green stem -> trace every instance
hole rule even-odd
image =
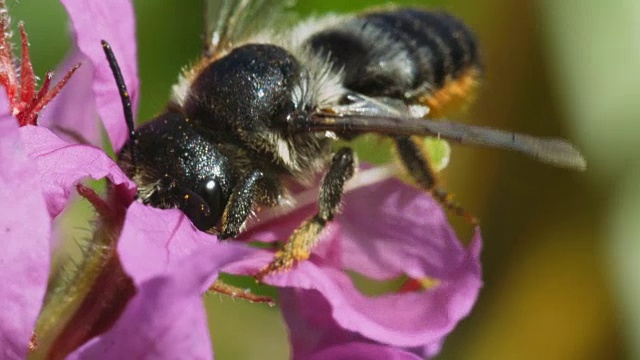
[[[122,268],[116,250],[117,241],[120,235],[126,209],[116,201],[118,191],[111,191],[108,204],[89,188],[79,185],[78,192],[92,204],[98,213],[98,224],[91,241],[84,250],[80,263],[71,267],[71,277],[67,278],[69,271],[61,271],[51,279],[43,307],[36,326],[33,344],[29,359],[61,359],[93,337],[107,330],[117,319],[135,292],[134,284]]]

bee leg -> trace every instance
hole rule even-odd
[[[320,189],[317,214],[307,220],[293,232],[288,241],[281,250],[276,253],[274,260],[257,274],[256,278],[260,280],[266,275],[276,271],[287,270],[300,261],[308,259],[311,251],[316,244],[319,236],[326,224],[332,220],[338,209],[341,201],[345,182],[354,175],[356,160],[352,148],[341,148],[333,157],[331,165],[322,182]]]
[[[468,212],[458,204],[454,202],[452,196],[442,189],[438,187],[438,180],[435,172],[430,165],[426,148],[421,143],[419,139],[406,136],[402,136],[394,139],[396,152],[400,160],[407,172],[420,188],[431,193],[433,197],[449,210],[459,216],[464,217],[466,221],[473,225],[478,223],[477,218]]]
[[[263,173],[259,170],[255,170],[234,188],[223,213],[221,222],[222,224],[219,236],[222,239],[232,238],[236,237],[245,222],[250,214],[253,206],[257,182],[263,177]]]

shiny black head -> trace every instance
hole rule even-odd
[[[226,156],[221,153],[214,144],[204,138],[178,113],[169,112],[163,114],[137,129],[135,141],[130,140],[118,155],[118,163],[125,172],[138,186],[137,198],[144,203],[159,208],[180,208],[200,230],[211,231],[219,222],[234,185],[233,172]],[[135,153],[135,163],[131,155]]]
[[[233,172],[230,168],[228,159],[211,143],[194,130],[182,114],[174,112],[167,112],[157,117],[138,129],[134,130],[130,99],[117,62],[109,45],[103,40],[103,48],[115,77],[121,97],[130,134],[130,138],[118,155],[118,163],[123,170],[138,186],[137,198],[144,203],[159,208],[179,208],[187,215],[198,229],[211,232],[220,220],[234,185]]]

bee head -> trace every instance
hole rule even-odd
[[[110,45],[103,39],[102,46],[116,82],[122,102],[126,122],[129,132],[129,139],[118,155],[118,164],[123,170],[138,186],[137,198],[144,203],[159,208],[179,208],[186,214],[197,228],[204,231],[212,231],[219,222],[234,185],[227,159],[211,142],[207,141],[193,129],[186,118],[181,113],[169,111],[162,114],[138,129],[134,128],[132,105],[121,71]]]
[[[137,129],[134,138],[129,139],[118,156],[118,163],[125,172],[138,186],[137,198],[144,203],[159,208],[180,208],[200,230],[211,231],[219,222],[234,185],[232,173],[227,157],[220,152],[213,143],[206,140],[196,131],[191,126],[181,113],[166,112]]]

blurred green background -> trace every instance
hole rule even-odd
[[[395,2],[450,10],[474,28],[484,51],[486,78],[477,102],[459,120],[538,135],[561,136],[576,142],[589,160],[589,171],[580,173],[549,167],[512,153],[459,147],[453,148],[452,161],[444,176],[448,189],[456,194],[459,201],[481,218],[484,241],[483,263],[485,285],[475,309],[446,342],[439,359],[640,359],[640,158],[638,90],[640,86],[640,0],[597,0],[534,0],[434,1]],[[181,68],[198,57],[200,46],[201,13],[199,1],[169,0],[135,0],[138,21],[138,39],[142,93],[139,119],[149,119],[166,103],[170,88]],[[277,309],[210,294],[206,298],[217,359],[283,359],[288,357],[286,330]],[[57,0],[8,1],[14,20],[24,20],[30,37],[36,72],[41,75],[61,61],[69,46],[66,15]],[[387,2],[373,1],[300,1],[296,8],[301,14],[352,11]],[[87,226],[75,224],[69,228],[81,231],[79,237],[87,238]],[[459,225],[461,236],[468,236],[469,228]]]

